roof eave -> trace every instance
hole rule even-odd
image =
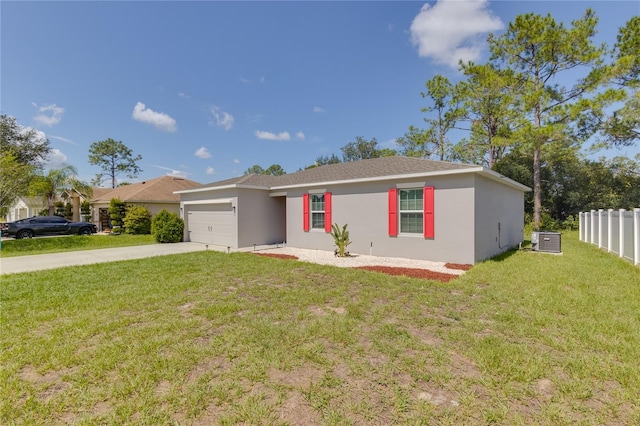
[[[213,186],[205,187],[175,191],[172,193],[177,194],[197,193],[201,192],[216,191],[228,189],[253,189],[268,190],[272,189],[268,186],[253,185],[241,184],[229,184],[231,185]]]
[[[271,190],[276,190],[291,189],[303,187],[336,185],[358,183],[377,182],[389,180],[412,179],[423,178],[427,177],[440,176],[460,174],[483,171],[481,166],[461,169],[436,171],[393,175],[389,175],[373,177],[340,180],[287,185],[275,186],[271,187]]]
[[[484,167],[482,167],[480,174],[492,180],[500,182],[507,185],[515,188],[524,192],[528,192],[532,189],[492,170]]]

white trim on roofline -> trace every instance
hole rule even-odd
[[[525,192],[530,191],[528,187],[481,166],[470,168],[429,172],[424,172],[408,174],[390,175],[374,177],[354,179],[298,184],[271,187],[271,190],[277,190],[298,188],[356,183],[377,182],[391,180],[425,178],[437,176],[441,176],[471,173],[479,173],[493,180],[501,182],[506,185],[514,187]]]
[[[197,200],[185,201],[181,202],[181,205],[196,205],[217,204],[225,204],[232,203],[234,199],[210,199],[206,200]]]
[[[315,182],[267,187],[263,186],[251,185],[234,184],[219,186],[215,186],[177,191],[173,194],[194,193],[238,188],[272,190],[282,190],[298,188],[325,186],[356,183],[377,182],[391,180],[428,178],[430,177],[462,174],[471,173],[478,173],[490,179],[515,188],[522,191],[527,192],[531,190],[530,188],[487,168],[480,166],[460,169],[402,174],[342,180]]]
[[[215,191],[227,189],[257,189],[268,190],[271,188],[264,186],[253,185],[233,184],[227,184],[229,185],[217,186],[211,186],[192,189],[181,190],[172,192],[175,194],[194,193],[211,191]]]
[[[492,180],[504,183],[510,186],[513,186],[520,190],[528,193],[532,189],[526,186],[490,169],[482,167],[482,171],[479,173]]]

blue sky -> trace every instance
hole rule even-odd
[[[555,18],[566,22],[580,17],[588,6],[594,8],[600,18],[597,41],[613,44],[619,27],[640,10],[636,1],[447,1],[427,2],[57,2],[1,1],[1,113],[17,117],[19,124],[43,131],[54,149],[49,164],[54,167],[65,161],[78,169],[80,178],[88,182],[101,170],[88,164],[89,144],[109,138],[121,141],[143,158],[138,164],[144,170],[136,181],[172,174],[205,183],[240,175],[250,166],[279,164],[289,173],[313,163],[319,155],[341,154],[340,148],[360,136],[376,139],[382,147],[394,148],[394,140],[405,133],[409,125],[422,126],[424,99],[419,95],[428,79],[440,73],[454,80],[460,78],[455,65],[459,59],[487,60],[486,35],[490,32],[500,33],[518,13],[552,13]],[[617,150],[614,155],[636,155],[638,147]]]

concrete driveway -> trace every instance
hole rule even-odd
[[[197,243],[187,242],[168,244],[158,244],[139,246],[111,248],[37,255],[0,258],[0,274],[5,274],[35,271],[69,266],[84,265],[159,256],[209,250],[224,249]]]

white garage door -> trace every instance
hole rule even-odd
[[[208,244],[235,247],[236,246],[235,219],[233,210],[230,203],[226,204],[220,204],[189,206],[188,215],[188,228],[190,241]]]

